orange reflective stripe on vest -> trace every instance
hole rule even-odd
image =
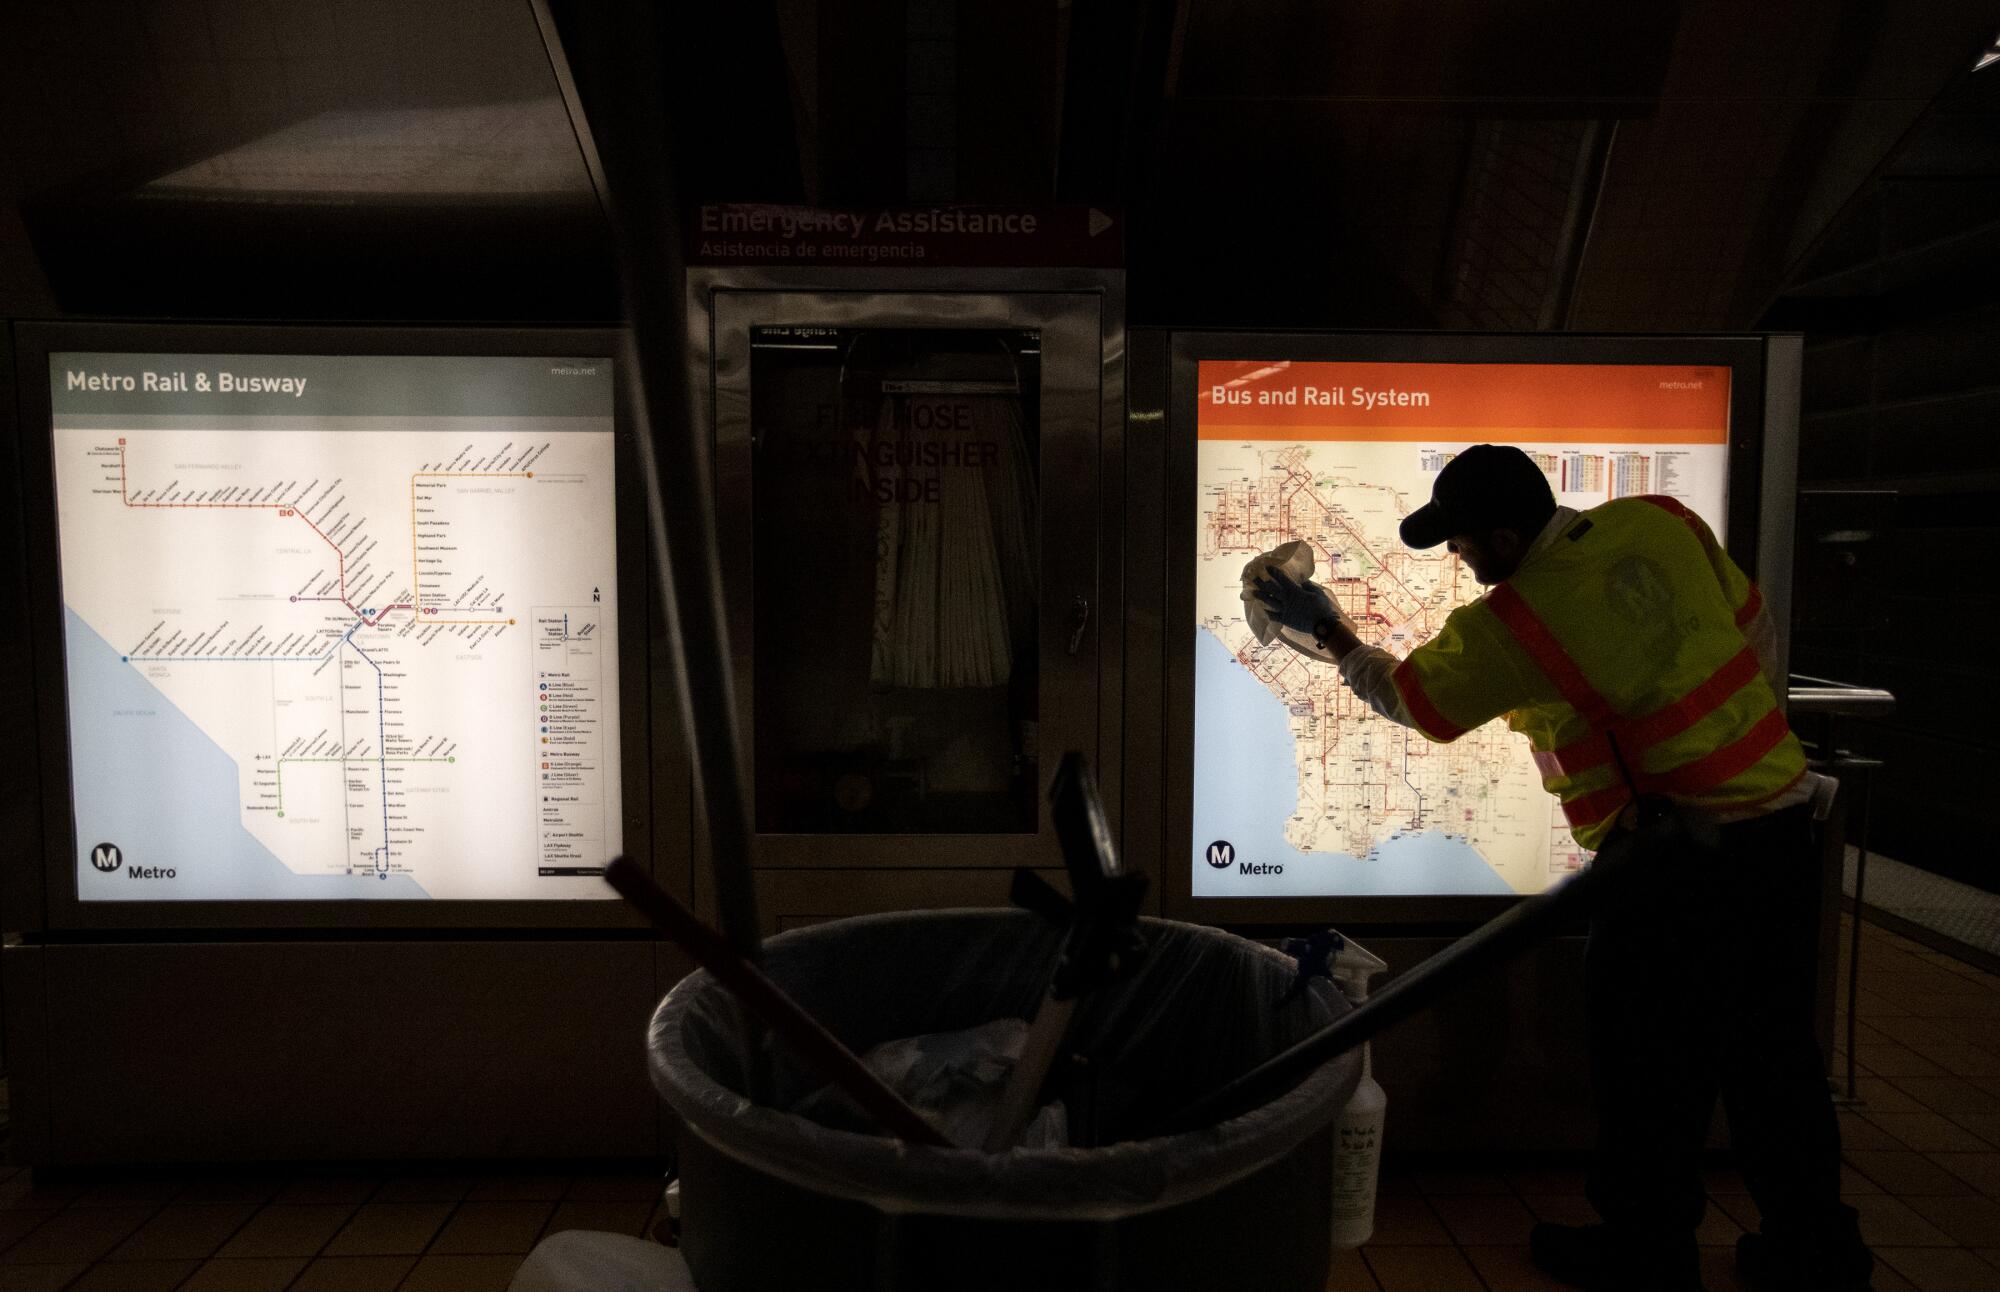
[[[1783,741],[1790,729],[1783,713],[1774,708],[1743,736],[1701,758],[1665,772],[1637,776],[1642,790],[1692,797],[1714,789],[1753,767]],[[1620,810],[1631,800],[1631,792],[1623,783],[1564,802],[1564,812],[1574,827],[1603,821]],[[1778,796],[1798,781],[1796,776],[1778,789],[1735,807],[1749,807]]]
[[[1642,778],[1642,783],[1672,793],[1694,796],[1715,789],[1753,767],[1782,742],[1791,733],[1785,714],[1773,707],[1744,734],[1733,741],[1692,762]]]
[[[1746,645],[1736,656],[1688,693],[1647,715],[1625,722],[1611,724],[1624,754],[1636,759],[1643,751],[1690,728],[1759,675],[1762,669],[1753,649]],[[1600,730],[1553,753],[1563,774],[1573,775],[1611,761],[1609,742]]]
[[[1606,502],[1534,546],[1512,574],[1475,603],[1454,610],[1434,640],[1418,646],[1391,673],[1411,725],[1435,740],[1449,740],[1501,712],[1530,742],[1545,787],[1561,799],[1579,844],[1595,849],[1633,793],[1663,793],[1707,810],[1734,815],[1794,786],[1806,762],[1756,654],[1764,609],[1753,582],[1724,552],[1703,521],[1671,498],[1633,497]]]
[[[1516,589],[1503,582],[1487,593],[1486,602],[1570,705],[1595,728],[1609,727],[1616,720],[1617,714],[1591,684],[1572,658]]]
[[[1573,709],[1600,732],[1614,724],[1617,714],[1518,591],[1503,581],[1487,595],[1486,602]],[[1621,782],[1598,792],[1561,802],[1564,812],[1573,829],[1600,823],[1623,808],[1633,798],[1630,789]],[[1608,760],[1609,743],[1604,744]]]
[[[1561,802],[1564,815],[1574,832],[1608,821],[1633,800],[1629,789],[1621,783],[1605,789]]]
[[[1646,751],[1680,734],[1716,710],[1762,673],[1754,651],[1747,645],[1700,684],[1667,705],[1636,719],[1623,719],[1589,681],[1578,664],[1517,590],[1502,582],[1487,595],[1487,603],[1562,696],[1594,729],[1590,735],[1553,753],[1563,775],[1572,776],[1612,761],[1611,737],[1617,737],[1619,750],[1640,790],[1692,798],[1720,787],[1754,766],[1788,737],[1790,729],[1783,713],[1774,707],[1738,738],[1690,762],[1661,772],[1641,773],[1636,766]],[[1621,774],[1619,783],[1563,801],[1564,813],[1574,829],[1600,824],[1621,810],[1634,795]]]
[[[1763,605],[1760,591],[1754,583],[1749,588],[1748,600],[1735,613],[1735,625],[1740,629],[1747,626],[1761,610]]]
[[[1445,717],[1425,691],[1415,669],[1404,662],[1399,664],[1391,671],[1391,680],[1411,717],[1431,739],[1446,742],[1455,740],[1466,733],[1467,729]]]
[[[1713,535],[1695,513],[1675,499],[1661,495],[1636,495],[1637,500],[1650,504],[1682,519],[1703,543],[1705,549],[1713,555],[1716,549]],[[1740,629],[1746,627],[1762,608],[1761,592],[1753,582],[1748,589],[1748,599],[1735,611],[1735,624]]]

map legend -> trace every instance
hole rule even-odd
[[[1684,497],[1692,482],[1696,477],[1689,464],[1687,452],[1663,451],[1654,455],[1653,492],[1676,497]]]
[[[1559,491],[1567,493],[1599,493],[1603,491],[1605,477],[1603,456],[1594,454],[1575,452],[1563,454]]]
[[[1651,457],[1644,453],[1614,453],[1611,458],[1609,497],[1616,498],[1652,493]]]
[[[540,876],[602,875],[608,858],[604,846],[605,778],[616,769],[607,767],[602,743],[600,643],[595,617],[589,607],[536,607],[530,617],[535,673],[536,772],[540,787],[537,827]]]

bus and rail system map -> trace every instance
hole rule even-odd
[[[621,847],[613,395],[610,360],[504,357],[77,353],[51,354],[52,442],[79,899],[87,901],[603,899],[602,869]]]
[[[1309,544],[1318,581],[1356,624],[1361,639],[1401,657],[1434,636],[1451,611],[1485,592],[1446,547],[1412,551],[1398,538],[1400,520],[1429,500],[1436,473],[1462,449],[1480,442],[1515,444],[1536,459],[1560,504],[1580,510],[1632,494],[1672,495],[1723,535],[1728,477],[1729,369],[1706,366],[1203,360],[1198,366],[1194,773],[1190,861],[1194,897],[1255,897],[1534,894],[1588,862],[1533,768],[1527,741],[1499,720],[1440,745],[1371,712],[1329,664],[1306,659],[1279,641],[1260,646],[1245,621],[1240,574],[1250,558],[1297,539]]]

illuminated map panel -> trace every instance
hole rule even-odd
[[[370,899],[604,899],[603,866],[622,846],[616,582],[613,389],[609,359],[55,353],[49,359],[78,893],[84,902]]]
[[[1582,510],[1633,493],[1670,494],[1723,534],[1727,498],[1729,369],[1704,366],[1201,361],[1199,371],[1192,894],[1199,897],[1536,893],[1587,861],[1532,767],[1527,741],[1498,720],[1443,746],[1376,715],[1341,682],[1337,670],[1276,643],[1260,647],[1245,622],[1239,574],[1250,557],[1299,538],[1311,545],[1315,576],[1356,623],[1361,639],[1401,657],[1436,633],[1451,610],[1483,595],[1468,569],[1442,547],[1415,552],[1397,537],[1401,519],[1428,501],[1437,472],[1458,452],[1481,441],[1516,445],[1535,458],[1561,505]]]

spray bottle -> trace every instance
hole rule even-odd
[[[1372,1236],[1387,1096],[1372,1074],[1372,1047],[1364,1042],[1362,1053],[1362,1073],[1355,1091],[1335,1125],[1331,1243],[1337,1247],[1359,1247]],[[1367,998],[1370,979],[1387,968],[1386,962],[1344,938],[1337,943],[1332,958],[1332,978],[1349,1001],[1357,1005]]]

